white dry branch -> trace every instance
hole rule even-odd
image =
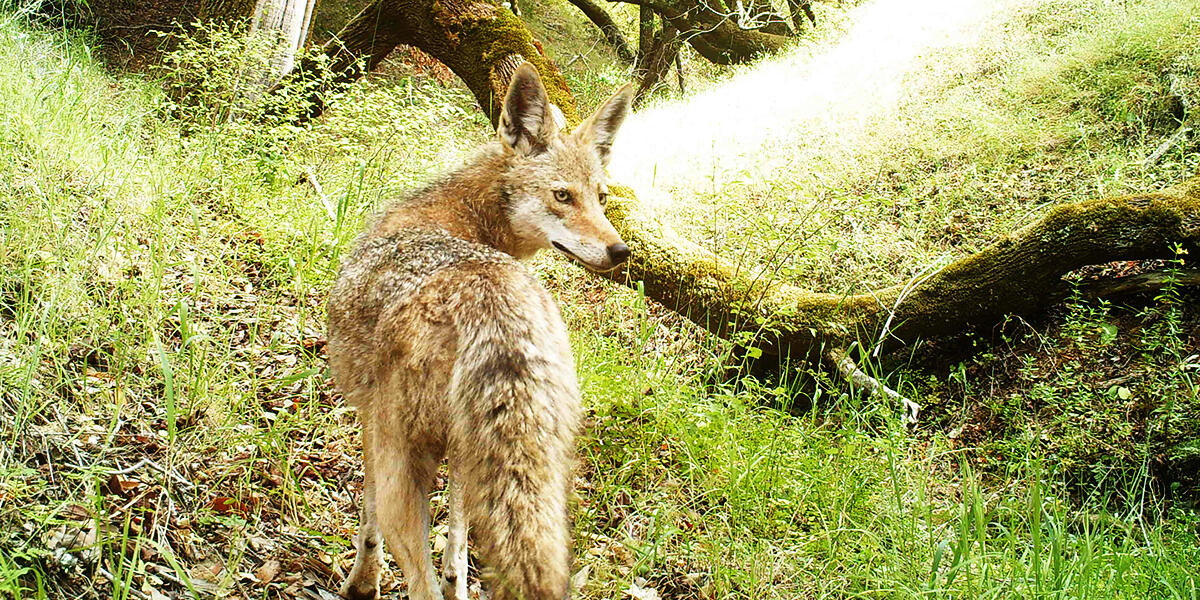
[[[1180,142],[1185,140],[1192,130],[1190,126],[1183,125],[1176,132],[1158,146],[1144,161],[1143,167],[1149,167],[1155,165],[1168,151],[1177,146]]]
[[[826,352],[826,358],[834,364],[839,373],[851,387],[866,392],[870,398],[880,394],[903,405],[905,422],[910,426],[916,423],[921,409],[920,405],[905,397],[860,369],[845,349],[835,348]]]
[[[321,201],[327,215],[331,222],[337,222],[337,207],[331,198],[325,194],[323,187],[317,179],[314,172],[309,168],[304,171],[302,181],[306,181],[313,189],[316,194]]]

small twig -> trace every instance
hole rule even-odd
[[[144,459],[136,463],[131,466],[121,469],[110,471],[110,475],[121,475],[128,474],[141,469],[146,464],[149,459]]]
[[[175,575],[171,569],[164,565],[154,564],[156,574],[160,577],[192,592],[197,596],[202,592],[207,594],[214,595],[211,591],[195,585],[196,581],[191,584]]]
[[[311,185],[317,195],[322,202],[328,216],[331,221],[336,222],[337,218],[337,212],[336,207],[325,193],[320,183],[316,178],[315,173],[307,169],[304,172],[304,180]]]
[[[677,51],[674,58],[675,68],[676,66],[677,81],[679,88],[680,94],[686,94],[684,74],[682,70],[682,51]]]
[[[118,579],[113,575],[101,566],[96,565],[97,573],[109,580],[112,585],[116,588],[118,584]],[[136,588],[130,586],[125,588],[125,591],[131,595],[142,600],[151,600],[150,596],[141,591]]]
[[[130,510],[136,503],[140,501],[155,489],[155,488],[146,485],[146,489],[136,495],[124,505],[115,511],[118,514],[123,514]],[[162,491],[160,487],[158,491]]]
[[[1126,375],[1103,381],[1096,384],[1094,388],[1101,390],[1106,390],[1114,386],[1120,385],[1136,379],[1145,375],[1145,373],[1139,371],[1135,371]]]
[[[151,459],[146,458],[133,465],[119,470],[112,471],[111,474],[127,474],[138,470],[145,466],[150,467],[169,477],[175,481],[186,491],[190,492],[195,490],[195,485],[185,478],[177,473],[160,465]]]
[[[838,372],[851,387],[866,392],[871,397],[882,395],[894,401],[900,402],[905,410],[905,423],[911,426],[916,423],[921,409],[920,405],[908,399],[860,369],[844,348],[834,348],[826,352],[826,358],[834,364]]]
[[[1184,125],[1179,128],[1175,133],[1157,147],[1153,153],[1145,159],[1143,166],[1148,167],[1155,164],[1172,148],[1176,145],[1191,132],[1191,127]]]

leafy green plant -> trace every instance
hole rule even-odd
[[[250,31],[246,23],[222,21],[194,22],[184,29],[158,33],[171,50],[164,55],[157,69],[163,88],[168,92],[162,108],[191,127],[211,128],[238,120],[258,124],[264,119],[276,123],[287,123],[309,110],[310,92],[320,90],[329,103],[335,103],[345,85],[337,85],[325,54],[311,49],[301,49],[295,59],[315,64],[317,76],[301,80],[287,77],[280,83],[275,63],[283,50],[276,36]]]

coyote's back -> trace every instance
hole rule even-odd
[[[485,149],[474,162],[383,214],[346,257],[329,301],[330,366],[346,400],[358,407],[363,425],[365,479],[361,529],[357,539],[358,557],[341,593],[351,599],[376,597],[382,532],[407,581],[410,599],[466,598],[466,530],[470,522],[477,554],[489,570],[493,599],[557,600],[566,596],[569,566],[566,504],[580,404],[570,345],[556,304],[519,260],[550,246],[594,269],[614,268],[630,252],[603,215],[604,166],[612,136],[628,109],[629,91],[624,88],[572,135],[561,134],[535,70],[524,64],[514,76],[501,119],[499,143]],[[450,529],[440,582],[435,578],[428,542],[428,497],[441,458],[448,457],[450,472]]]

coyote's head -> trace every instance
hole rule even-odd
[[[615,268],[629,258],[630,250],[604,214],[607,192],[605,168],[615,134],[628,112],[632,95],[630,85],[621,89],[570,134],[560,131],[565,123],[560,111],[550,103],[541,80],[533,66],[526,63],[517,69],[507,93],[498,127],[499,138],[506,151],[514,154],[509,171],[504,174],[503,192],[506,197],[508,217],[519,246],[531,250],[553,248],[593,270],[607,271]]]

